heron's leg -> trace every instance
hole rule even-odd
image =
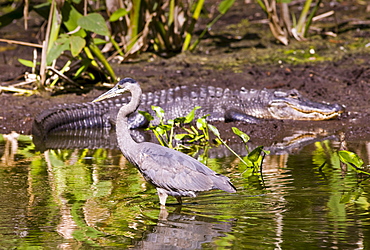
[[[165,192],[166,191],[160,188],[157,188],[157,192],[160,200],[160,204],[163,206],[165,206],[167,197],[168,197],[167,193]]]
[[[179,204],[181,205],[182,204],[182,200],[181,196],[177,196],[176,198]]]

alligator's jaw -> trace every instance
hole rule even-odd
[[[306,120],[327,120],[332,119],[337,117],[344,112],[344,107],[340,105],[336,104],[331,105],[313,102],[301,99],[301,100],[288,101],[286,100],[280,100],[272,101],[269,106],[269,110],[272,116],[277,119],[283,119]]]

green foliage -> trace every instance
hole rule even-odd
[[[84,29],[103,36],[110,36],[110,32],[107,26],[106,26],[104,18],[99,14],[97,13],[93,13],[85,16],[80,17],[77,21],[77,23],[80,27]]]
[[[265,155],[270,153],[269,151],[265,150],[263,150],[263,146],[259,146],[254,149],[250,151],[248,146],[247,143],[250,139],[250,137],[246,134],[235,127],[232,127],[233,132],[240,137],[245,145],[248,154],[247,156],[242,158],[227,145],[225,141],[221,139],[220,134],[215,126],[209,125],[211,130],[226,147],[235,155],[236,155],[247,168],[244,170],[243,174],[247,172],[248,168],[253,170],[254,171],[249,171],[252,175],[257,172],[262,170],[263,158],[264,160]]]
[[[264,0],[257,0],[257,2],[268,17],[270,29],[275,38],[285,45],[289,43],[289,38],[294,38],[299,41],[303,40],[307,37],[307,33],[314,17],[320,5],[322,0],[317,0],[311,11],[312,0],[305,0],[297,22],[296,18],[293,12],[289,10],[288,4],[292,0],[286,0],[282,1],[274,0],[270,1]],[[276,7],[279,2],[280,6],[280,12],[278,12]],[[326,14],[331,14],[331,11]]]
[[[191,147],[184,146],[183,144],[178,144],[174,145],[174,140],[180,141],[184,141],[189,144],[196,143],[201,145],[210,144],[209,136],[206,119],[206,116],[197,119],[196,123],[196,127],[191,124],[195,118],[195,114],[196,110],[200,108],[199,106],[195,107],[187,116],[168,120],[166,123],[165,118],[165,114],[164,110],[160,107],[156,106],[152,106],[152,110],[155,112],[156,116],[159,120],[159,124],[149,126],[148,130],[152,131],[161,145],[166,147],[173,148],[177,150],[184,149],[190,150]],[[143,115],[150,121],[155,120],[148,112],[138,111]],[[175,129],[180,129],[185,133],[179,133],[175,134]],[[189,127],[184,126],[188,125]]]
[[[219,14],[209,23],[207,25],[206,29],[203,30],[203,31],[197,39],[190,47],[190,50],[194,50],[196,48],[200,41],[206,33],[207,31],[211,29],[211,28],[223,15],[227,13],[230,8],[231,8],[235,1],[236,0],[223,0],[218,7]],[[190,41],[191,37],[188,33],[187,36],[183,45],[183,50],[187,50],[187,49],[189,46]]]
[[[27,67],[33,68],[37,66],[32,62],[32,61],[19,58],[18,57],[18,61],[22,64]]]
[[[119,20],[121,18],[125,16],[129,13],[129,11],[123,8],[120,8],[113,13],[111,15],[109,19],[110,22],[115,22]]]
[[[343,150],[339,151],[338,152],[338,153],[340,161],[346,164],[356,171],[356,172],[364,174],[370,175],[370,173],[365,171],[364,171],[362,167],[364,163],[362,159],[356,154],[354,152]]]
[[[34,11],[47,20],[47,27],[42,48],[41,56],[34,56],[34,61],[20,60],[21,63],[32,68],[32,73],[38,77],[27,78],[27,82],[34,83],[38,89],[54,90],[58,87],[65,89],[66,82],[75,87],[79,85],[75,82],[85,82],[97,79],[99,75],[103,81],[116,81],[116,76],[107,59],[98,46],[106,43],[105,49],[109,49],[113,57],[119,55],[119,60],[124,60],[131,55],[150,49],[159,52],[176,53],[182,51],[195,49],[204,35],[213,24],[231,8],[236,0],[223,0],[218,7],[219,14],[208,24],[206,28],[196,41],[192,43],[195,25],[201,16],[205,1],[201,0],[190,2],[169,0],[162,2],[147,0],[143,1],[137,0],[106,6],[108,15],[108,21],[99,13],[103,9],[96,9],[92,6],[85,5],[83,11],[79,7],[80,1],[69,0],[61,2],[52,1],[46,3],[31,5],[27,10]],[[22,17],[22,11],[22,7],[0,17],[0,27],[9,24],[15,19]],[[36,65],[36,57],[40,61]],[[111,22],[108,29],[107,22]]]
[[[249,136],[235,127],[232,128],[233,132],[241,138],[247,150],[248,156],[242,157],[239,155],[231,148],[227,144],[221,137],[219,130],[214,126],[207,123],[206,118],[208,115],[201,117],[196,120],[196,126],[193,125],[196,111],[202,107],[197,106],[185,117],[180,117],[168,120],[165,124],[165,113],[163,109],[154,105],[152,108],[159,120],[159,124],[149,126],[148,130],[152,131],[161,145],[178,150],[186,150],[190,153],[196,152],[199,147],[205,148],[222,144],[239,159],[245,166],[244,172],[242,174],[250,176],[262,170],[263,160],[266,154],[269,154],[269,151],[263,149],[263,146],[259,146],[250,151],[247,145],[249,140]],[[138,111],[150,121],[155,120],[148,112]],[[214,140],[213,145],[209,132],[211,132],[216,136],[216,140]],[[186,145],[177,143],[174,147],[174,141],[181,141],[186,143]],[[175,129],[178,130],[184,131],[184,133],[174,133]]]

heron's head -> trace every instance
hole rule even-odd
[[[92,102],[96,102],[109,98],[115,97],[121,95],[126,92],[132,91],[134,87],[139,87],[139,86],[138,82],[131,78],[125,78],[121,80],[114,86],[114,87],[105,93],[101,95],[92,101]]]

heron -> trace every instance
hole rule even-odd
[[[121,107],[117,115],[116,129],[117,141],[120,149],[125,158],[137,168],[147,182],[151,183],[156,188],[159,198],[161,207],[164,207],[168,196],[174,196],[180,205],[182,204],[182,197],[196,197],[197,193],[217,189],[231,193],[235,193],[236,189],[227,177],[212,170],[200,162],[190,156],[178,151],[154,143],[144,142],[139,143],[135,142],[131,136],[127,116],[137,110],[141,101],[142,91],[138,82],[131,78],[125,78],[120,81],[110,90],[93,100],[95,102],[121,95],[126,92],[131,92],[131,99],[128,104]]]

